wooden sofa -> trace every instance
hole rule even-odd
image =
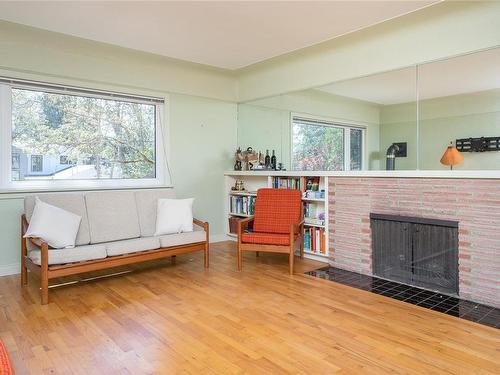
[[[82,216],[82,220],[77,237],[77,246],[72,249],[51,249],[42,238],[24,238],[33,209],[35,195],[25,197],[25,212],[21,218],[21,281],[23,286],[28,283],[28,270],[39,275],[41,284],[41,304],[48,304],[49,279],[118,267],[168,257],[175,261],[175,255],[197,251],[204,251],[204,267],[209,268],[209,224],[196,219],[192,220],[196,231],[169,235],[154,236],[157,200],[161,198],[173,198],[175,194],[172,189],[152,189],[150,190],[94,192],[84,193],[50,193],[37,195],[41,200]]]

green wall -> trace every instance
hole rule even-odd
[[[462,138],[489,136],[500,136],[500,89],[476,93],[453,96],[431,100],[425,100],[420,103],[421,112],[420,121],[420,169],[447,169],[448,167],[441,165],[439,161],[447,146],[450,142]],[[458,165],[453,169],[482,170],[500,169],[500,150],[495,152],[471,153],[462,153],[464,162]]]
[[[195,197],[194,213],[199,218],[210,222],[213,239],[222,238],[223,230],[223,172],[232,167],[232,154],[236,146],[237,114],[235,78],[219,70],[192,64],[181,63],[157,56],[8,23],[0,21],[0,50],[10,52],[0,54],[0,75],[131,93],[166,97],[166,115],[164,132],[170,160],[172,182],[180,197]],[[23,210],[23,194],[0,193],[0,236],[2,243],[0,250],[0,275],[19,272],[19,256],[20,252],[19,233],[20,216]]]
[[[366,127],[367,161],[370,169],[378,169],[380,156],[379,151],[379,106],[371,103],[333,95],[316,90],[307,90],[299,92],[281,95],[238,105],[238,145],[244,149],[249,146],[261,151],[276,149],[278,162],[282,162],[286,168],[290,169],[291,143],[291,117],[293,113],[297,114],[321,117],[345,123],[361,125]]]
[[[389,146],[397,142],[407,142],[407,157],[398,157],[396,160],[396,170],[415,170],[417,166],[417,106],[415,102],[401,104],[395,105],[380,106],[380,151],[383,156]],[[382,169],[385,169],[385,165],[382,163]]]

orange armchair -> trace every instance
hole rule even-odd
[[[257,251],[257,257],[259,252],[273,252],[289,254],[289,272],[293,275],[294,259],[294,251],[298,241],[300,244],[300,255],[302,259],[304,253],[302,236],[304,223],[303,219],[301,193],[299,190],[278,189],[264,188],[258,190],[255,206],[254,217],[240,221],[238,228],[238,241],[237,245],[238,255],[238,269],[242,270],[242,251]],[[253,230],[251,233],[246,230],[251,222],[253,222]]]

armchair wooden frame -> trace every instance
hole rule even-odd
[[[41,303],[43,305],[48,303],[49,280],[55,278],[113,268],[121,266],[134,264],[157,259],[172,257],[172,261],[175,262],[175,255],[198,251],[204,251],[204,267],[209,268],[209,223],[201,221],[197,219],[193,219],[194,224],[203,228],[206,235],[206,240],[202,242],[138,252],[99,259],[59,265],[48,265],[49,251],[49,247],[47,243],[40,238],[28,238],[29,241],[41,250],[41,265],[37,265],[28,257],[27,250],[27,239],[23,237],[28,227],[28,223],[24,213],[21,218],[21,282],[23,286],[28,284],[28,270],[39,275],[40,279]]]
[[[255,251],[257,256],[259,256],[259,252],[269,252],[289,254],[289,271],[290,275],[293,275],[294,263],[294,255],[297,242],[300,242],[300,258],[304,258],[304,245],[303,241],[304,223],[303,219],[299,222],[291,224],[289,234],[290,236],[289,245],[277,245],[265,244],[243,243],[241,240],[241,235],[248,226],[254,219],[253,217],[241,220],[238,224],[237,256],[238,260],[238,270],[242,271],[242,263],[243,251]],[[301,207],[301,218],[303,218],[303,212]]]

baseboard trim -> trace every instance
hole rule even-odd
[[[0,276],[5,276],[19,274],[20,272],[20,263],[12,263],[14,264],[0,265]]]
[[[221,242],[225,241],[232,240],[231,237],[228,236],[224,234],[218,234],[214,235],[210,235],[210,242],[212,243]]]

